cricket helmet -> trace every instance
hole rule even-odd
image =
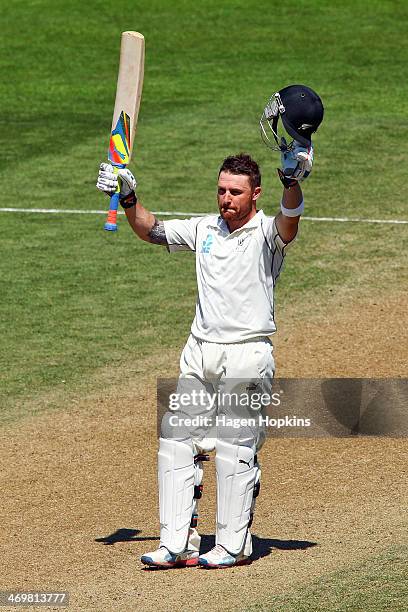
[[[311,136],[318,128],[323,119],[324,109],[321,99],[312,89],[304,85],[291,85],[280,90],[271,96],[265,108],[260,121],[261,133],[263,139],[266,145],[272,148],[282,149],[278,134],[278,120],[280,118],[286,131],[292,138],[305,147],[311,146]],[[274,143],[270,137],[270,130],[273,135]]]

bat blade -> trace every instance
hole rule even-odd
[[[123,110],[114,129],[112,129],[108,154],[108,158],[110,162],[119,166],[128,164],[130,155],[130,118]]]
[[[122,33],[120,59],[116,95],[108,154],[108,160],[114,166],[116,173],[119,168],[124,168],[130,161],[132,154],[143,84],[144,70],[144,60],[145,48],[143,35],[137,32],[128,31]],[[119,186],[117,191],[112,195],[107,220],[103,229],[110,231],[117,231],[116,219],[119,202]]]

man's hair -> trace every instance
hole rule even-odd
[[[261,185],[261,175],[259,167],[256,161],[252,159],[249,155],[242,153],[239,154],[234,156],[230,156],[224,159],[224,160],[219,171],[219,176],[221,172],[226,172],[237,175],[248,175],[252,190]]]

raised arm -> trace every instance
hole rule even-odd
[[[281,204],[281,210],[276,216],[276,226],[279,234],[283,241],[287,243],[294,239],[297,233],[298,229],[299,220],[304,208],[302,191],[300,187],[299,183],[307,178],[311,172],[313,161],[313,149],[312,145],[308,148],[303,147],[295,141],[292,149],[283,151],[281,155],[282,169],[278,169],[279,177],[283,185],[283,194]]]
[[[138,237],[147,242],[154,244],[167,245],[167,241],[163,222],[158,220],[156,216],[142,206],[135,193],[137,182],[132,173],[127,169],[119,170],[118,174],[113,173],[113,168],[110,164],[101,163],[96,188],[110,196],[116,190],[119,179],[120,189],[120,203],[124,210],[128,221],[132,229]]]
[[[296,213],[303,201],[303,195],[299,183],[288,188],[284,188],[283,193],[281,211],[276,216],[276,226],[279,234],[283,241],[287,243],[293,240],[296,236],[298,230],[298,226],[300,218],[300,213],[298,216]],[[288,216],[288,210],[290,214],[294,214],[294,216]],[[286,210],[286,214],[283,214],[282,210]]]
[[[156,216],[146,209],[137,200],[136,204],[124,210],[130,226],[137,235],[143,240],[155,244],[167,245],[167,241],[163,221],[158,220]]]

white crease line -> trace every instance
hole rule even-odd
[[[107,216],[108,210],[86,210],[64,209],[43,209],[33,208],[29,209],[21,208],[0,208],[0,212],[16,212],[29,213],[52,214],[103,214]],[[184,216],[188,217],[195,216],[204,216],[212,213],[195,213],[171,211],[150,211],[154,214],[164,216]],[[125,215],[124,211],[118,210],[118,215]]]
[[[21,212],[25,213],[64,214],[107,214],[108,210],[85,210],[63,209],[44,209],[34,208],[30,209],[18,208],[0,208],[0,212]],[[118,214],[124,214],[124,211],[118,211]]]
[[[373,219],[355,218],[351,218],[343,217],[345,218],[325,217],[318,217],[302,216],[302,220],[315,221],[342,222],[372,223],[383,224],[408,224],[408,220],[398,220],[390,219],[392,220],[382,219]]]
[[[302,219],[306,221],[340,222],[387,224],[408,224],[408,220],[384,219],[374,219],[354,218],[342,217],[338,218],[334,217],[319,217],[303,216]],[[10,212],[52,214],[107,214],[107,210],[86,210],[64,209],[44,209],[34,208],[30,209],[20,208],[0,208],[0,212]],[[151,211],[153,214],[161,216],[172,216],[195,217],[208,215],[213,213],[199,213],[175,211]],[[118,215],[124,215],[124,211],[118,211]]]

